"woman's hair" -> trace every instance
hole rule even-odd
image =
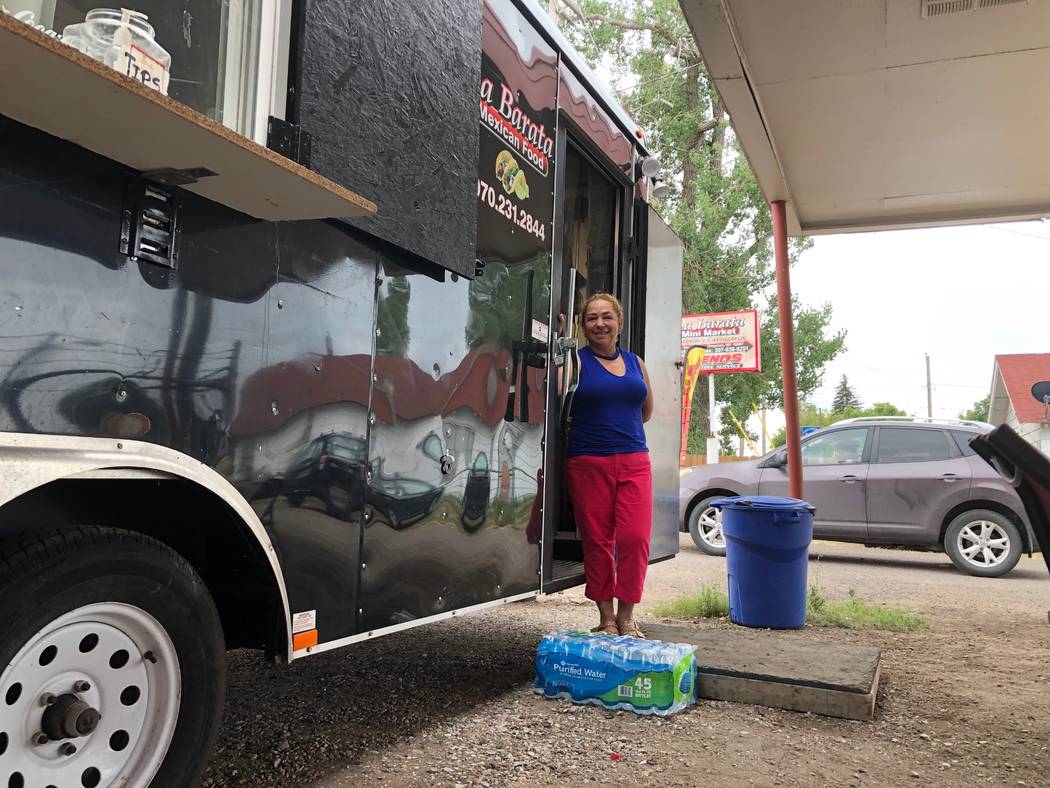
[[[585,319],[586,314],[589,307],[592,303],[598,300],[604,300],[610,303],[619,320],[623,322],[624,318],[622,306],[616,296],[606,292],[598,292],[589,296],[584,303],[581,312],[581,320]]]

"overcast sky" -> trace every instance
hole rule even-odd
[[[833,303],[833,327],[847,330],[846,351],[828,365],[823,385],[812,399],[820,407],[830,407],[836,385],[844,372],[864,405],[888,400],[913,415],[926,416],[925,352],[931,356],[934,417],[955,417],[989,392],[994,356],[999,353],[1050,352],[1050,222],[1015,223],[814,237],[814,247],[804,252],[792,272],[792,289],[806,304]]]

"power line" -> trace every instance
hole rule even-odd
[[[1021,231],[987,224],[986,223],[978,226],[987,229],[1018,235],[1045,241],[1050,241],[1050,237]]]
[[[688,65],[674,69],[658,77],[640,81],[627,87],[613,90],[614,95],[634,90],[642,86],[666,80],[691,69],[700,69],[700,63]]]

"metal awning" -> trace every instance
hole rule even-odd
[[[1031,0],[681,0],[681,5],[733,125],[768,202],[785,201],[790,234],[815,234],[1037,218],[1050,215],[1050,2]]]

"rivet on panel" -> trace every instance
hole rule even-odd
[[[279,414],[279,402],[275,400],[271,402],[271,410],[273,415],[275,416]]]

